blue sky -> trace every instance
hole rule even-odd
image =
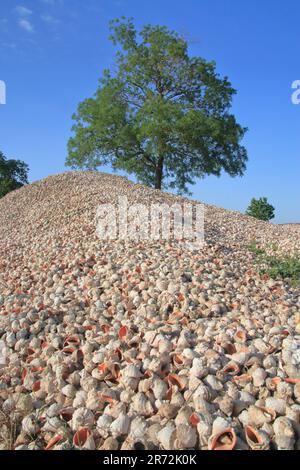
[[[298,52],[300,37],[300,3],[296,0],[184,0],[22,0],[0,0],[0,79],[5,81],[7,88],[7,105],[0,105],[0,149],[10,158],[23,159],[30,165],[30,181],[65,171],[66,146],[72,124],[71,117],[79,102],[93,94],[103,69],[114,65],[114,49],[108,38],[108,21],[122,15],[134,17],[138,28],[147,23],[166,25],[184,35],[189,42],[191,54],[215,60],[219,74],[227,75],[238,92],[234,100],[233,111],[242,125],[250,128],[243,143],[248,148],[249,160],[245,177],[233,179],[225,175],[220,178],[208,177],[193,186],[193,197],[215,205],[244,212],[252,197],[267,196],[276,208],[276,223],[300,222],[299,186],[300,166],[300,106],[291,104],[292,82],[300,78],[300,57]]]

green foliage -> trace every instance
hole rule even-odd
[[[280,279],[289,280],[292,285],[300,285],[300,261],[298,255],[290,256],[286,255],[282,256],[278,255],[271,255],[267,254],[265,250],[259,247],[258,246],[255,240],[252,240],[248,248],[256,257],[256,262],[261,266],[260,270],[261,274],[267,274],[273,279]],[[273,252],[276,252],[278,249],[277,245],[273,244],[271,248]]]
[[[280,257],[274,256],[269,256],[266,258],[267,268],[262,271],[265,272],[272,278],[276,279],[278,278],[291,280],[293,284],[300,284],[300,260],[295,256],[284,256]]]
[[[250,252],[258,256],[261,255],[262,255],[266,252],[263,249],[259,248],[256,241],[254,240],[252,240],[248,248],[249,248]]]
[[[29,170],[28,165],[23,162],[24,161],[9,159],[11,160],[7,160],[3,153],[0,151],[0,198],[4,196],[8,193],[23,186],[23,185],[28,183],[27,175]]]
[[[274,218],[275,214],[274,215],[275,209],[271,204],[269,204],[266,197],[263,197],[259,199],[252,198],[250,205],[247,210],[246,213],[248,215],[264,221],[268,221]]]
[[[77,112],[74,116],[73,136],[69,139],[67,165],[76,168],[94,169],[109,163],[115,169],[121,169],[136,176],[139,182],[157,188],[177,188],[180,193],[187,192],[187,185],[194,183],[196,178],[210,174],[219,176],[223,170],[232,176],[242,175],[246,167],[247,152],[240,142],[246,130],[237,123],[234,116],[229,112],[235,91],[226,77],[222,79],[216,72],[215,63],[206,61],[199,57],[189,57],[187,42],[175,32],[164,27],[147,25],[138,34],[132,21],[123,19],[111,22],[111,39],[118,48],[116,56],[116,72],[105,70],[95,95],[79,104]]]

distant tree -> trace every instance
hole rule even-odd
[[[251,216],[264,221],[268,221],[274,218],[275,216],[275,208],[270,204],[268,202],[266,197],[261,197],[263,198],[257,199],[253,198],[246,212],[247,215]]]
[[[0,198],[4,196],[8,193],[14,190],[19,188],[28,183],[28,174],[29,168],[27,164],[22,161],[12,159],[8,160],[0,150]]]
[[[217,74],[214,62],[207,62],[202,58],[189,56],[187,42],[176,33],[164,27],[147,25],[139,32],[140,41],[132,20],[111,21],[112,42],[119,47],[116,57],[116,71],[105,70],[95,95],[79,104],[77,113],[73,117],[75,123],[72,129],[74,133],[68,144],[67,167],[92,169],[110,163],[114,169],[121,169],[136,176],[138,181],[155,188],[177,188],[179,193],[187,193],[187,185],[195,183],[195,178],[210,175],[220,176],[222,170],[233,176],[242,175],[246,167],[247,152],[240,142],[247,130],[237,123],[235,117],[229,112],[235,91],[226,77],[222,78]]]

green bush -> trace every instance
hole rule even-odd
[[[19,188],[28,183],[28,165],[22,161],[18,160],[10,159],[8,160],[0,150],[0,198],[4,197],[5,195],[14,190]]]
[[[246,213],[248,215],[264,221],[268,221],[274,218],[275,214],[274,215],[275,209],[271,204],[269,204],[266,197],[263,197],[259,199],[252,198],[250,205],[247,210]]]
[[[289,280],[291,284],[296,286],[300,285],[300,258],[296,255],[292,256],[284,255],[281,256],[269,255],[263,249],[258,246],[256,241],[254,239],[248,247],[250,252],[256,256],[256,260],[257,264],[261,266],[260,273],[269,275],[273,279],[280,279]],[[276,245],[270,246],[275,253],[278,249]]]
[[[280,257],[272,256],[267,256],[266,262],[268,266],[265,271],[270,277],[275,279],[279,278],[284,279],[289,279],[295,284],[300,283],[300,261],[297,257],[287,256]]]

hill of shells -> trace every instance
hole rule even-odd
[[[95,232],[95,215],[99,203],[117,202],[119,196],[127,196],[130,203],[183,202],[182,198],[134,184],[125,178],[96,172],[72,172],[51,177],[18,190],[0,200],[0,339],[6,358],[2,354],[0,368],[0,448],[5,449],[211,449],[300,449],[300,291],[281,280],[273,280],[258,273],[249,245],[253,241],[266,248],[276,245],[279,253],[300,254],[299,230],[268,224],[240,214],[207,205],[205,215],[205,245],[199,249],[189,249],[186,244],[169,241],[100,241]]]

